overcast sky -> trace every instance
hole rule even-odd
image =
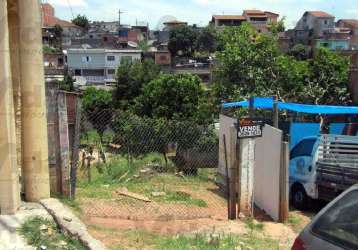
[[[336,16],[336,19],[347,18],[358,18],[358,0],[43,0],[41,1],[51,3],[55,7],[57,16],[68,20],[72,19],[72,15],[85,14],[91,21],[96,20],[111,21],[118,20],[118,9],[124,12],[121,17],[122,24],[129,24],[134,25],[136,20],[149,22],[151,28],[156,28],[162,17],[167,16],[175,17],[179,20],[197,24],[201,26],[207,25],[213,14],[241,14],[243,9],[257,9],[275,12],[286,17],[286,27],[293,27],[298,20],[306,10],[323,10]]]

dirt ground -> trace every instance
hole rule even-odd
[[[146,202],[119,195],[115,191],[123,184],[85,186],[78,189],[79,195],[78,203],[81,210],[81,220],[87,225],[92,236],[103,242],[110,249],[156,249],[148,244],[155,235],[175,237],[179,235],[217,234],[243,236],[252,235],[253,231],[248,224],[259,225],[261,229],[254,232],[257,237],[278,240],[280,249],[290,249],[299,232],[310,220],[311,214],[307,214],[297,211],[290,212],[290,219],[285,223],[276,223],[261,211],[255,211],[255,220],[248,223],[247,219],[232,221],[227,221],[227,202],[210,173],[207,179],[185,178],[167,174],[155,174],[150,177],[140,177],[133,183],[127,183],[128,190],[147,196],[153,201]],[[191,200],[172,200],[166,200],[166,197],[156,198],[150,196],[152,191],[160,191],[164,186],[167,193],[181,193],[189,196]],[[142,232],[134,240],[128,237],[128,232]]]
[[[163,235],[170,235],[189,234],[187,235],[217,233],[222,234],[247,235],[250,231],[245,222],[240,220],[234,221],[228,221],[226,218],[226,203],[224,199],[211,191],[200,197],[207,202],[208,206],[204,208],[192,207],[186,207],[182,205],[174,204],[143,203],[139,206],[128,205],[124,206],[115,201],[95,200],[89,200],[83,201],[82,206],[84,212],[82,218],[89,228],[91,234],[110,248],[115,244],[120,244],[126,249],[137,249],[126,246],[125,237],[121,234],[130,230],[143,230],[147,232]],[[263,225],[263,230],[258,233],[265,237],[280,241],[280,249],[290,249],[295,239],[300,231],[310,220],[310,216],[298,211],[294,211],[289,213],[292,219],[285,223],[275,223],[267,216],[263,216],[262,213],[256,215],[255,223],[259,223]]]

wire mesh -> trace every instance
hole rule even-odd
[[[162,119],[143,118],[131,114],[109,110],[102,110],[94,112],[83,112],[81,124],[81,139],[80,166],[78,176],[77,195],[85,204],[85,215],[92,217],[106,217],[136,220],[136,221],[151,220],[192,219],[216,217],[227,218],[226,200],[217,183],[217,172],[219,144],[218,132],[213,125],[199,125],[195,122],[185,121],[169,121]]]

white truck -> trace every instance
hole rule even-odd
[[[303,209],[307,207],[309,199],[318,199],[330,201],[352,185],[358,183],[358,137],[353,136],[335,135],[321,135],[319,136],[307,137],[303,139],[291,150],[290,155],[289,173],[290,195],[292,203],[296,208]]]

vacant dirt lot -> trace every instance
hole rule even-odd
[[[215,170],[201,169],[197,176],[185,176],[179,173],[169,171],[159,172],[149,166],[146,162],[141,162],[130,171],[124,170],[114,176],[117,168],[121,168],[125,162],[121,159],[112,163],[110,171],[102,166],[94,166],[91,170],[92,181],[89,183],[86,176],[86,171],[81,172],[76,201],[68,204],[73,208],[87,225],[91,234],[96,238],[100,240],[110,249],[185,249],[195,247],[195,249],[235,249],[239,244],[243,250],[247,247],[254,249],[290,249],[297,234],[309,221],[309,217],[296,211],[291,213],[290,218],[287,223],[283,224],[273,222],[261,213],[257,213],[256,220],[246,219],[235,221],[227,221],[227,202],[216,184],[216,177]],[[129,192],[146,197],[150,202],[122,195],[116,192],[124,188]]]

